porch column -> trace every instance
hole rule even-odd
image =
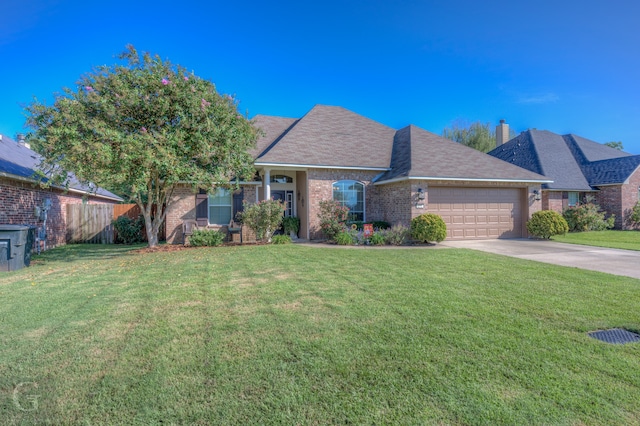
[[[270,169],[266,168],[264,170],[264,199],[268,201],[271,197],[270,175]]]

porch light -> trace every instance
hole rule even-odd
[[[535,189],[533,191],[534,196],[534,200],[537,201],[541,200],[541,195],[539,190]]]
[[[422,188],[418,188],[417,193],[417,199],[420,200],[424,200],[425,198],[425,193],[424,193]]]

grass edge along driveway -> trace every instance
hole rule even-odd
[[[410,424],[635,424],[640,423],[640,345],[613,346],[588,338],[586,331],[612,327],[640,330],[639,280],[521,260],[467,250],[336,250],[288,245],[191,249],[173,253],[134,254],[118,246],[67,246],[38,257],[32,267],[0,277],[0,315],[3,325],[0,337],[0,411],[5,423],[96,424],[235,424],[242,423],[285,424],[385,423]]]

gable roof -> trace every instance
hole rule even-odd
[[[635,156],[579,136],[570,134],[562,136],[549,131],[528,130],[504,144],[492,150],[488,154],[527,169],[544,175],[554,180],[552,183],[544,184],[543,188],[553,190],[578,191],[590,191],[599,185],[624,183],[640,164],[640,156]]]
[[[411,125],[399,130],[394,129],[341,107],[316,105],[300,119],[256,115],[253,124],[264,132],[257,142],[255,166],[280,166],[378,170],[382,172],[375,181],[380,184],[407,179],[467,180],[490,181],[549,182],[544,176],[504,162],[480,152]]]
[[[391,170],[385,173],[377,182],[394,181],[404,178],[418,179],[501,181],[515,181],[519,182],[528,181],[549,181],[539,174],[494,158],[474,149],[442,137],[415,126],[411,125],[396,132],[391,166]]]
[[[392,142],[395,133],[394,129],[360,115],[341,107],[316,105],[304,116],[293,123],[283,134],[276,136],[268,130],[275,120],[269,120],[264,116],[255,116],[256,127],[261,128],[267,133],[266,140],[258,140],[258,147],[267,146],[256,158],[256,165],[297,165],[313,167],[356,168],[379,170],[388,170],[391,159]]]
[[[582,172],[580,166],[576,163],[570,150],[561,136],[548,131],[528,130],[488,153],[490,155],[505,161],[551,178],[553,182],[544,184],[542,188],[556,190],[569,190],[588,191],[592,189]]]
[[[4,135],[0,135],[0,176],[3,176],[14,179],[36,181],[35,175],[42,158],[39,154],[23,145],[19,144],[10,138]],[[80,183],[72,175],[69,184],[69,189],[78,192],[115,201],[122,201],[122,198],[108,191],[101,188],[93,189],[86,185]]]

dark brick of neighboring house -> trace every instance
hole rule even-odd
[[[65,244],[67,231],[66,213],[68,204],[79,204],[83,202],[82,194],[75,194],[57,189],[43,189],[34,183],[0,177],[0,223],[7,224],[26,224],[41,227],[43,222],[34,216],[35,207],[41,207],[45,198],[49,198],[51,202],[51,208],[48,213],[47,226],[47,246],[53,247]],[[116,202],[102,199],[96,199],[89,196],[87,200],[88,204],[101,203],[113,204]]]

